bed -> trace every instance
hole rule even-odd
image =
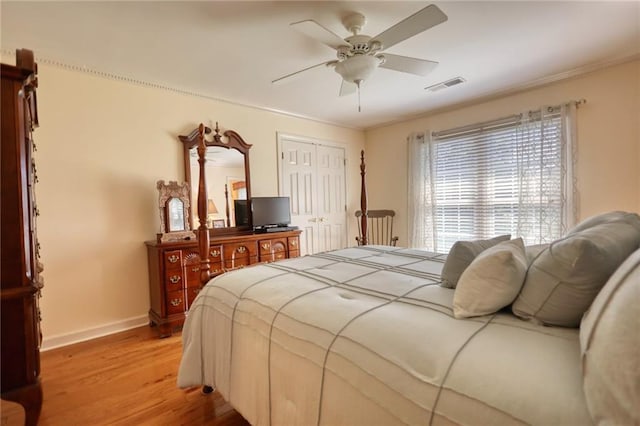
[[[536,321],[523,321],[506,308],[492,314],[457,320],[453,315],[454,289],[442,287],[441,273],[448,255],[390,246],[359,246],[246,268],[218,276],[206,284],[190,308],[183,332],[183,352],[178,379],[178,387],[213,386],[252,425],[408,425],[495,424],[587,425],[611,418],[583,391],[585,368],[592,372],[592,364],[585,363],[585,341],[579,328],[545,326]],[[622,404],[620,419],[638,419],[636,407],[638,392],[637,337],[631,336],[631,375],[627,363],[626,378],[631,390],[616,400]],[[593,354],[612,349],[610,342],[601,343],[600,334],[612,334],[601,327],[588,336]],[[637,282],[640,254],[637,250],[628,274],[617,280]],[[200,246],[208,248],[208,233],[199,229]],[[600,394],[605,387],[597,379],[591,382]],[[625,376],[613,366],[607,377]],[[206,271],[207,249],[201,251],[203,267]],[[633,283],[632,298],[638,296],[637,285]],[[607,318],[605,310],[597,312],[598,318]],[[640,227],[635,248],[640,244]],[[612,305],[610,295],[604,305]]]

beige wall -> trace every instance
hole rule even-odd
[[[251,153],[252,194],[256,196],[277,195],[276,131],[302,135],[345,144],[348,160],[349,212],[358,209],[359,181],[357,166],[359,152],[364,146],[364,132],[240,106],[112,80],[40,64],[38,102],[41,126],[35,134],[39,183],[36,192],[41,215],[38,221],[38,234],[44,266],[45,287],[41,301],[42,325],[45,343],[89,330],[109,326],[146,315],[149,308],[147,257],[144,241],[154,239],[159,227],[156,180],[184,180],[182,148],[176,136],[188,133],[201,122],[210,125],[217,120],[223,129],[234,129],[252,146]],[[349,238],[352,242],[356,231],[352,227]]]
[[[605,211],[617,209],[640,212],[640,61],[636,60],[559,82],[540,88],[478,104],[366,131],[366,152],[368,167],[369,208],[394,208],[398,213],[396,233],[400,237],[399,245],[407,245],[407,147],[406,138],[411,132],[428,130],[437,131],[496,118],[541,106],[585,98],[588,103],[579,107],[577,118],[578,122],[578,152],[577,179],[579,195],[579,218],[583,218]]]
[[[397,229],[401,245],[406,245],[406,137],[411,131],[438,130],[498,117],[514,112],[585,97],[589,103],[580,107],[578,129],[579,147],[578,180],[581,202],[580,217],[612,209],[640,211],[640,60],[603,70],[542,88],[476,105],[363,132],[226,103],[143,87],[40,64],[39,110],[41,127],[34,134],[38,149],[36,158],[38,171],[37,201],[41,214],[37,224],[46,281],[41,304],[45,344],[89,331],[117,327],[128,320],[143,317],[149,308],[147,260],[143,242],[154,238],[159,226],[155,183],[158,179],[180,180],[184,178],[182,149],[176,135],[189,133],[200,121],[210,125],[217,120],[224,129],[235,129],[253,147],[251,151],[252,194],[256,196],[277,195],[276,131],[345,144],[347,153],[349,241],[353,241],[356,230],[351,219],[355,210],[359,209],[359,152],[366,144],[368,168],[369,206],[394,208],[398,212]]]

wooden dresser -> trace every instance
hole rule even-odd
[[[182,326],[188,309],[200,290],[200,260],[197,241],[164,242],[146,241],[148,254],[150,297],[151,306],[149,316],[151,325],[157,325],[161,338],[170,336],[174,328]],[[299,240],[300,230],[272,233],[250,234],[211,237],[210,248],[211,272],[215,275],[257,263],[269,262],[299,256]]]
[[[42,401],[42,391],[39,377],[40,367],[39,349],[41,338],[39,325],[40,319],[38,300],[43,283],[41,273],[43,268],[39,260],[39,245],[36,235],[36,217],[39,213],[35,201],[34,186],[37,181],[36,168],[32,155],[35,148],[32,138],[32,130],[38,125],[36,98],[37,80],[33,52],[23,49],[17,51],[16,66],[1,65],[1,258],[1,308],[1,399],[17,402],[25,408],[26,425],[36,425],[40,413]]]

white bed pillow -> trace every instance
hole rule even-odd
[[[640,425],[640,315],[640,249],[638,249],[617,269],[600,292],[581,321],[580,333],[583,379],[583,387],[589,412],[596,424],[615,425]]]
[[[601,224],[620,221],[626,221],[631,224],[638,224],[638,214],[621,211],[614,211],[596,215],[588,218],[583,221],[567,232],[567,236]]]
[[[453,309],[455,319],[486,315],[493,313],[512,303],[519,293],[524,281],[527,269],[527,261],[524,244],[521,237],[513,240],[502,242],[480,253],[462,274],[459,280],[454,294]]]
[[[512,307],[514,314],[525,319],[535,319],[545,324],[569,327],[578,327],[582,316],[611,275],[640,244],[640,217],[635,214],[625,214],[619,217],[612,217],[603,221],[592,218],[586,220],[596,225],[587,227],[580,224],[565,237],[552,243],[535,258],[529,267],[522,290]]]
[[[546,249],[550,246],[547,242],[542,244],[540,244],[525,246],[525,250],[527,261],[527,269],[531,265],[536,258]]]
[[[457,241],[451,248],[444,265],[441,274],[441,286],[448,288],[455,288],[461,275],[464,271],[480,253],[489,248],[494,246],[499,243],[510,239],[512,235],[501,235],[491,239],[468,241]]]

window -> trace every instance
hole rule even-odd
[[[430,137],[423,135],[414,136],[412,143],[419,145],[410,152],[410,156],[420,156],[418,160],[410,159],[410,181],[417,179],[425,183],[410,189],[410,225],[416,225],[410,234],[411,245],[443,253],[448,251],[455,241],[488,238],[503,234],[522,237],[526,244],[549,242],[560,237],[573,222],[573,164],[572,145],[569,140],[568,115],[563,107],[553,107],[521,115],[517,115],[490,122],[434,133]]]

